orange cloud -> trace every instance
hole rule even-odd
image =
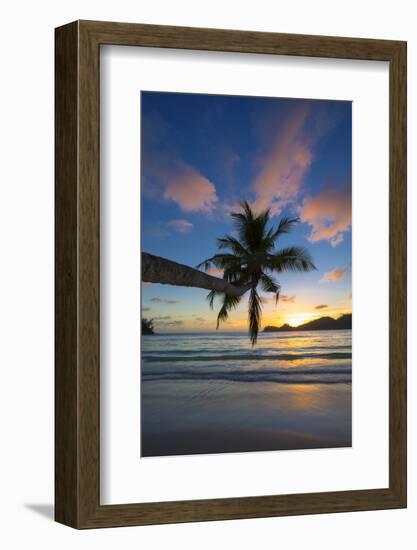
[[[343,268],[336,268],[329,272],[325,273],[320,281],[321,282],[333,282],[341,280],[345,278],[348,270],[347,266]]]
[[[260,159],[260,170],[253,186],[256,197],[254,204],[255,209],[259,210],[270,208],[273,214],[279,214],[285,206],[294,201],[298,196],[304,176],[311,164],[313,159],[311,144],[312,140],[306,140],[304,127],[310,111],[309,105],[305,103],[303,107],[292,112],[283,127],[280,128],[266,155]]]
[[[350,187],[346,186],[342,189],[337,189],[327,188],[314,197],[309,197],[305,199],[300,210],[300,217],[303,222],[308,223],[311,227],[311,231],[309,239],[312,243],[321,240],[328,240],[333,248],[343,241],[345,233],[350,230],[351,224],[351,200]]]
[[[201,211],[206,213],[210,213],[218,200],[215,187],[213,183],[202,175],[195,169],[188,165],[183,165],[169,180],[164,192],[164,198],[174,201],[183,211]]]
[[[193,224],[183,219],[179,219],[175,220],[171,220],[171,221],[167,223],[167,225],[176,231],[180,233],[188,233],[192,232],[193,228]]]

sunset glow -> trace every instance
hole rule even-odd
[[[289,324],[291,326],[295,327],[312,320],[321,316],[313,313],[300,312],[302,313],[296,313],[287,315],[284,319],[285,323]]]
[[[351,310],[351,103],[346,101],[301,100],[145,92],[141,96],[142,124],[142,173],[141,182],[142,204],[142,250],[193,267],[216,252],[218,238],[234,231],[230,215],[245,198],[256,212],[270,207],[272,226],[276,225],[282,216],[299,217],[299,222],[291,233],[280,238],[280,247],[304,246],[311,255],[318,270],[307,273],[282,272],[276,276],[281,286],[281,296],[277,306],[272,295],[260,291],[262,302],[262,326],[287,324],[293,327],[324,316],[337,318]],[[219,304],[215,302],[213,311],[209,306],[205,289],[155,284],[142,284],[142,316],[153,320],[156,332],[215,332]],[[221,327],[221,331],[246,331],[248,326],[248,303],[246,296]],[[221,279],[223,271],[213,266],[208,273]]]
[[[146,92],[141,94],[141,212],[142,278],[150,284],[142,284],[141,383],[141,457],[146,457],[281,450],[348,448],[352,446],[352,355],[351,168],[351,102]]]

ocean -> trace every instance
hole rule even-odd
[[[328,331],[260,333],[257,345],[252,349],[246,333],[188,333],[142,336],[141,387],[141,457],[210,453],[262,451],[340,447],[351,447],[351,402],[352,380],[351,351],[351,330]]]

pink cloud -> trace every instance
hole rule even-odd
[[[213,276],[215,277],[222,278],[223,276],[223,270],[213,267],[207,270],[207,272],[208,274]]]
[[[183,219],[178,219],[174,220],[169,221],[167,225],[176,231],[180,233],[188,233],[192,232],[193,228],[193,224]]]
[[[170,137],[173,130],[157,112],[148,112],[142,117],[142,133],[144,137],[142,141],[142,177],[141,181],[142,191],[147,197],[154,199],[162,198],[175,202],[184,212],[199,212],[209,214],[214,208],[218,200],[215,185],[194,167],[183,160],[174,146]]]
[[[300,217],[303,222],[308,223],[311,227],[311,231],[309,239],[312,243],[321,240],[328,240],[334,248],[343,241],[345,233],[350,230],[351,224],[351,197],[348,186],[342,189],[336,189],[328,188],[323,190],[316,197],[307,197],[302,204],[300,211]]]
[[[321,282],[335,282],[344,279],[346,276],[348,270],[347,266],[343,268],[336,268],[329,272],[325,273],[320,281]]]
[[[313,160],[312,145],[314,141],[311,137],[307,139],[305,131],[305,124],[310,112],[307,102],[303,107],[292,112],[283,126],[276,133],[275,137],[270,144],[268,153],[260,159],[260,170],[253,184],[253,190],[256,196],[254,207],[259,211],[270,207],[273,214],[278,214],[290,203],[296,200],[300,192],[303,179]]]
[[[182,210],[190,212],[193,211],[199,211],[209,213],[213,210],[218,199],[214,184],[192,167],[184,164],[176,172],[169,180],[165,188],[163,196],[166,199],[174,201]]]

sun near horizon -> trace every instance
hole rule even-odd
[[[194,313],[190,315],[187,311],[179,313],[174,300],[165,300],[164,303],[154,302],[154,308],[143,307],[143,317],[153,318],[151,312],[158,308],[163,308],[165,315],[158,315],[154,316],[156,331],[162,333],[207,332],[241,332],[247,330],[247,312],[244,304],[236,310],[231,318],[223,324],[220,330],[216,331],[216,311],[206,311],[200,316]],[[332,306],[323,304],[316,306],[311,310],[293,303],[274,304],[266,303],[264,305],[261,331],[268,326],[280,327],[284,325],[288,325],[295,328],[308,322],[324,317],[329,317],[337,319],[346,314],[352,314],[352,309],[349,305],[350,297],[348,297],[345,305],[336,305]],[[177,323],[171,321],[171,317],[168,312],[175,310]]]
[[[279,326],[287,324],[292,327],[297,327],[306,323],[310,321],[324,317],[330,317],[336,319],[340,317],[345,314],[352,314],[351,310],[343,309],[342,310],[322,311],[320,313],[316,312],[305,312],[293,313],[282,316],[278,316],[275,320],[271,318],[271,323],[275,326]]]

